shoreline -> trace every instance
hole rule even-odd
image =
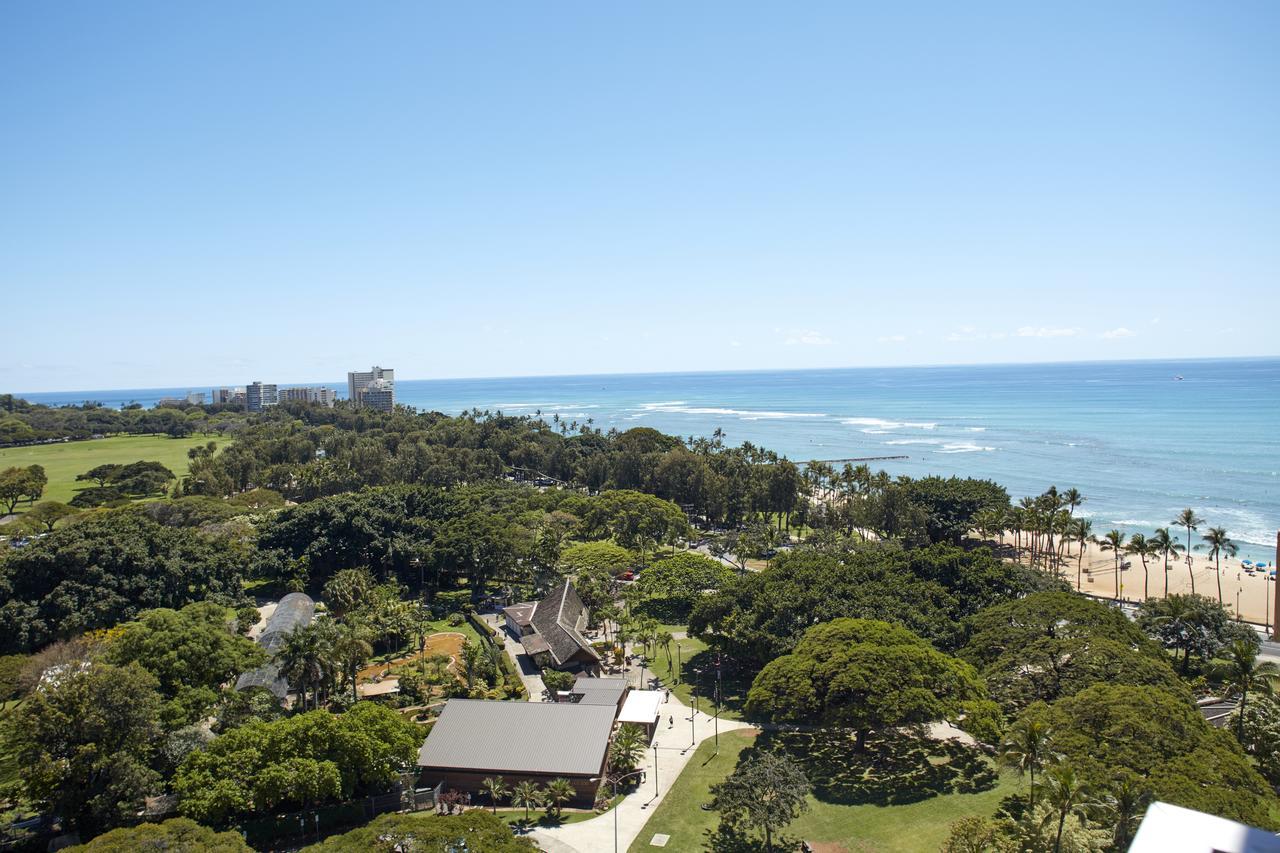
[[[1267,580],[1275,559],[1268,559],[1269,568],[1249,574],[1240,557],[1221,559],[1222,604],[1233,614],[1247,622],[1274,625],[1277,620],[1275,603],[1276,579]],[[1081,561],[1073,541],[1073,549],[1064,555],[1062,563],[1058,567],[1060,574],[1074,590],[1106,600],[1116,600],[1115,558],[1112,552],[1103,552],[1095,545],[1088,546]],[[1218,596],[1217,563],[1203,554],[1192,553],[1189,568],[1186,555],[1169,561],[1168,594],[1190,594],[1194,576],[1194,592],[1216,600]],[[1120,562],[1131,565],[1122,571],[1119,600],[1135,604],[1144,600],[1144,572],[1141,558],[1123,553]],[[1164,565],[1162,557],[1147,560],[1145,582],[1151,598],[1165,597]],[[1013,560],[1025,566],[1029,564],[1025,554],[1020,552]],[[1006,535],[1005,548],[1012,550],[1012,533]]]

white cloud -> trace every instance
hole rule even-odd
[[[832,345],[834,342],[831,338],[818,331],[812,330],[792,330],[785,341],[785,345],[825,346]]]
[[[1105,339],[1116,339],[1136,336],[1135,332],[1125,327],[1119,327],[1102,333],[1101,337]]]
[[[1042,338],[1065,337],[1072,337],[1078,335],[1081,330],[1074,328],[1061,328],[1024,326],[1019,328],[1016,333],[1018,337],[1033,337]]]
[[[987,333],[978,331],[975,327],[966,325],[959,328],[947,336],[946,340],[951,342],[964,341],[982,340],[988,337]]]
[[[884,343],[895,342],[905,342],[907,339],[905,335],[899,334],[882,336],[877,338],[878,342]]]

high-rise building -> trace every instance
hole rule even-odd
[[[190,391],[186,396],[186,402],[192,405],[204,405],[205,401],[205,396],[204,392],[196,391]]]
[[[336,394],[333,389],[322,386],[310,386],[306,387],[296,387],[279,389],[278,398],[281,402],[288,401],[317,402],[332,408],[336,400]]]
[[[211,402],[215,405],[220,405],[235,404],[244,405],[246,394],[245,388],[241,387],[228,388],[227,387],[212,389],[211,396]]]
[[[246,395],[245,399],[246,409],[251,412],[261,411],[266,408],[277,405],[278,401],[278,390],[276,384],[264,384],[258,380],[246,386]]]
[[[348,373],[348,397],[354,405],[385,411],[394,410],[394,370],[373,366],[370,371],[353,371]]]

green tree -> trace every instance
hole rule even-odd
[[[1125,549],[1126,553],[1140,558],[1143,567],[1144,575],[1144,600],[1150,597],[1149,592],[1149,582],[1148,559],[1158,553],[1154,544],[1141,533],[1134,533]]]
[[[1120,772],[1100,799],[1103,813],[1113,826],[1112,849],[1119,851],[1127,850],[1144,812],[1152,799],[1150,790],[1142,779],[1129,772]]]
[[[264,662],[267,657],[255,643],[236,633],[233,610],[208,602],[190,604],[179,611],[163,608],[141,612],[136,619],[110,631],[105,653],[107,661],[119,666],[135,663],[156,676],[162,696],[172,702],[201,689],[210,700],[224,683]],[[191,708],[191,699],[176,702],[174,710],[165,712],[166,720],[175,725],[191,724],[206,714],[212,701],[198,702]]]
[[[488,777],[482,780],[482,786],[490,798],[493,814],[496,815],[496,811],[499,801],[508,795],[510,791],[502,776],[496,777]]]
[[[905,628],[876,620],[838,619],[811,627],[792,653],[780,657],[766,665],[751,684],[746,707],[748,715],[764,720],[841,726],[854,729],[858,751],[863,751],[867,734],[872,730],[957,718],[987,699],[981,680],[971,665],[943,654]]]
[[[1198,526],[1205,521],[1191,508],[1186,508],[1180,512],[1177,518],[1170,522],[1171,526],[1179,526],[1185,528],[1187,532],[1187,541],[1185,552],[1190,555],[1192,548],[1191,536],[1192,532],[1198,530]],[[1195,584],[1194,573],[1189,569],[1191,589],[1191,594],[1195,595]]]
[[[543,792],[543,799],[550,816],[558,820],[561,816],[563,804],[570,801],[576,796],[576,792],[567,779],[556,777],[547,784]]]
[[[524,820],[528,822],[530,809],[540,807],[543,800],[543,795],[541,790],[534,781],[524,780],[515,785],[512,789],[512,805],[525,811]]]
[[[168,853],[253,853],[251,849],[235,831],[218,832],[186,818],[173,818],[159,823],[142,823],[132,827],[115,829],[98,836],[85,844],[63,849],[70,853],[135,853],[139,851],[164,851]]]
[[[799,762],[784,753],[763,752],[744,760],[726,780],[711,787],[713,797],[712,806],[731,825],[741,824],[764,833],[766,850],[773,850],[773,835],[809,808],[807,801],[811,786]]]
[[[120,667],[85,661],[72,661],[47,670],[39,684],[5,720],[5,737],[22,771],[17,781],[27,799],[64,818],[70,826],[89,835],[118,824],[135,815],[158,778],[149,765],[159,734],[158,718],[160,703],[155,677],[135,665]]]
[[[323,591],[325,599],[331,613],[338,618],[359,607],[371,593],[377,583],[367,568],[362,568],[345,569],[338,571],[325,583]]]
[[[1273,694],[1264,692],[1257,695],[1247,708],[1238,708],[1234,713],[1237,718],[1232,726],[1245,752],[1255,763],[1259,772],[1272,786],[1280,786],[1280,703]]]
[[[364,826],[340,835],[331,836],[319,844],[304,848],[305,853],[439,853],[443,851],[483,851],[487,853],[526,853],[537,849],[532,840],[513,835],[510,826],[497,816],[484,814],[482,810],[469,810],[460,815],[384,814]]]
[[[179,767],[172,784],[183,814],[203,823],[215,824],[269,808],[262,800],[265,795],[276,807],[312,805],[360,794],[383,791],[411,768],[422,740],[418,727],[391,709],[374,702],[361,702],[339,716],[322,710],[303,713],[271,722],[253,721],[227,731],[201,749],[189,754]]]
[[[335,668],[333,650],[323,629],[316,623],[296,628],[287,636],[276,656],[281,673],[299,694],[302,709],[307,709],[309,692],[314,703],[318,705],[320,691],[331,678]]]
[[[1103,536],[1099,543],[1102,550],[1113,552],[1114,558],[1115,584],[1115,596],[1118,600],[1120,594],[1122,569],[1121,558],[1125,548],[1125,534],[1118,530],[1113,529]]]
[[[1270,809],[1275,797],[1264,779],[1254,769],[1231,733],[1213,728],[1191,702],[1157,688],[1098,684],[1048,706],[1041,704],[1030,706],[1021,719],[1042,722],[1053,732],[1054,750],[1090,784],[1105,788],[1120,772],[1126,771],[1146,780],[1157,799],[1260,827],[1276,825]]]
[[[339,668],[352,692],[352,701],[358,701],[357,682],[357,673],[361,666],[373,656],[373,648],[367,637],[367,631],[359,626],[343,624],[339,629],[332,644],[332,658],[335,665]]]
[[[612,741],[609,754],[611,768],[617,773],[623,774],[634,771],[638,765],[645,749],[646,739],[642,731],[632,724],[623,724],[619,728]]]
[[[1042,720],[1024,719],[1018,721],[1010,730],[1006,740],[1000,745],[999,756],[1001,762],[1015,769],[1020,775],[1027,774],[1031,780],[1028,790],[1028,811],[1034,811],[1037,789],[1035,779],[1036,773],[1058,760],[1061,756],[1052,749],[1052,730]]]
[[[1183,550],[1181,545],[1172,534],[1168,526],[1156,530],[1150,542],[1154,551],[1163,556],[1164,576],[1164,597],[1168,597],[1169,593],[1168,588],[1169,560],[1171,555],[1175,557]]]
[[[1258,656],[1259,650],[1257,645],[1238,638],[1226,647],[1228,659],[1221,671],[1233,693],[1240,700],[1236,714],[1237,728],[1237,738],[1244,744],[1244,720],[1249,696],[1251,692],[1269,695],[1274,692],[1275,684],[1280,678],[1280,666],[1271,661],[1259,661]]]
[[[1202,538],[1208,547],[1208,557],[1215,560],[1215,570],[1219,603],[1222,603],[1221,567],[1220,563],[1223,553],[1232,558],[1238,551],[1238,546],[1229,537],[1225,528],[1219,527],[1211,527],[1208,532]]]
[[[65,504],[54,501],[44,501],[36,504],[21,517],[23,521],[45,532],[52,532],[58,522],[78,514],[78,510]]]
[[[655,562],[643,572],[635,585],[646,613],[673,623],[685,621],[693,607],[706,593],[720,589],[732,582],[735,576],[733,570],[718,561],[696,553],[682,552]]]
[[[1175,594],[1163,599],[1151,599],[1140,604],[1134,621],[1141,629],[1167,649],[1183,653],[1180,672],[1187,675],[1192,657],[1206,662],[1233,641],[1239,639],[1257,647],[1259,640],[1252,630],[1237,623],[1218,601],[1196,594]]]
[[[1057,766],[1046,770],[1042,787],[1045,801],[1049,809],[1048,819],[1056,823],[1053,850],[1057,853],[1061,850],[1064,829],[1068,818],[1074,815],[1085,825],[1099,805],[1092,786],[1067,766]]]

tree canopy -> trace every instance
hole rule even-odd
[[[109,627],[133,618],[142,610],[161,607],[176,608],[217,594],[239,597],[241,567],[237,552],[194,530],[165,527],[136,514],[122,513],[93,518],[54,530],[50,535],[8,553],[0,564],[0,648],[8,650],[33,650],[55,639],[73,636],[84,631]]]
[[[178,769],[174,784],[183,814],[205,823],[219,824],[236,815],[285,807],[303,807],[384,788],[410,767],[422,740],[417,727],[395,712],[377,703],[361,702],[340,716],[320,709],[273,722],[254,721],[230,730],[187,758]]]
[[[970,664],[945,655],[903,627],[876,620],[843,618],[816,625],[808,630],[792,652],[768,663],[757,675],[748,694],[746,712],[752,717],[780,722],[818,724],[852,729],[857,733],[859,748],[870,730],[943,720],[957,720],[969,710],[989,720],[984,684]]]
[[[814,623],[846,617],[877,618],[900,624],[944,649],[957,647],[962,639],[961,620],[981,608],[1037,589],[1047,582],[1024,568],[1000,561],[986,548],[967,551],[944,544],[910,551],[876,547],[837,553],[805,549],[782,555],[766,570],[749,574],[698,600],[689,619],[690,631],[740,661],[761,666],[792,649],[804,631]]]
[[[5,720],[5,739],[22,769],[18,782],[28,799],[65,818],[71,826],[89,833],[115,826],[137,813],[158,777],[149,764],[160,734],[157,722],[160,702],[155,677],[133,664],[121,667],[81,660],[72,660],[46,670],[39,684]]]
[[[1063,759],[1094,784],[1107,785],[1118,771],[1125,770],[1143,777],[1158,799],[1264,828],[1277,827],[1271,811],[1275,796],[1228,731],[1213,728],[1194,705],[1182,697],[1151,686],[1096,684],[1050,705],[1038,703],[1028,707],[1024,717],[1044,722],[1054,734],[1053,745]]]
[[[85,844],[64,849],[69,853],[135,853],[141,850],[163,851],[167,853],[253,853],[238,833],[232,831],[218,832],[186,818],[173,818],[159,823],[142,823],[133,827],[114,829],[95,838]]]
[[[682,552],[656,561],[642,573],[635,586],[642,612],[668,622],[685,622],[695,604],[708,593],[721,589],[734,581],[737,573],[722,562],[693,552]]]
[[[524,853],[538,849],[530,839],[514,836],[508,824],[500,818],[480,809],[467,811],[459,815],[388,814],[380,816],[367,825],[343,834],[329,837],[321,843],[305,848],[306,853],[365,853],[370,850],[385,853],[446,853],[450,851],[484,851],[488,853]]]

